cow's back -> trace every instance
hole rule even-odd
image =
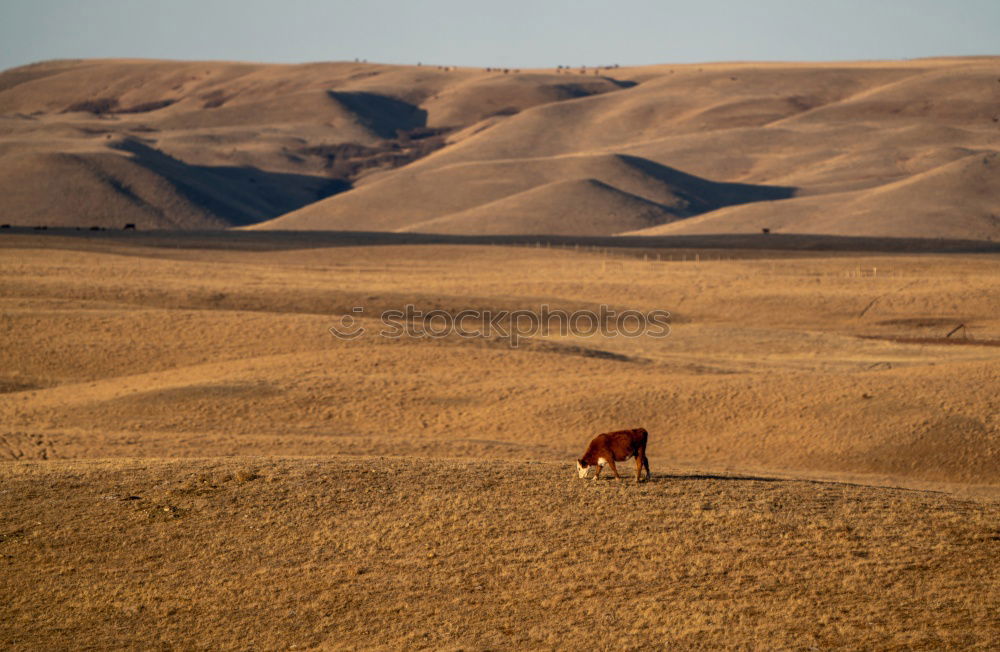
[[[645,448],[648,436],[646,429],[640,429],[627,430],[601,434],[594,442],[610,453],[617,462],[637,455],[640,450]]]

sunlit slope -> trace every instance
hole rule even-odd
[[[630,230],[628,224],[640,228],[665,223],[677,218],[676,213],[663,205],[623,192],[596,179],[586,178],[552,183],[467,210],[408,226],[405,230],[445,233],[469,233],[471,229],[483,233],[534,233],[600,235]]]
[[[793,188],[712,182],[640,157],[611,154],[571,155],[548,158],[528,158],[439,165],[440,153],[363,185],[328,202],[320,202],[256,227],[266,229],[324,228],[328,229],[397,230],[456,233],[554,233],[584,235],[606,235],[665,223],[711,211],[723,206],[792,196]],[[362,222],[359,215],[371,216]]]

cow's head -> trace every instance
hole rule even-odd
[[[590,466],[584,464],[582,459],[577,461],[577,469],[579,478],[584,479],[588,477],[590,469]]]

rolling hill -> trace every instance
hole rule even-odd
[[[678,223],[660,225],[633,232],[644,235],[747,232],[758,232],[764,227],[777,232],[822,233],[842,235],[891,236],[909,232],[945,237],[991,240],[996,238],[1000,220],[996,202],[1000,194],[1000,158],[996,153],[970,154],[960,159],[871,189],[796,198],[781,202],[737,206],[723,209]]]
[[[1000,57],[970,57],[905,61],[829,63],[729,63],[543,70],[474,69],[448,66],[329,63],[285,65],[127,60],[50,61],[0,72],[0,209],[7,224],[118,227],[130,221],[144,228],[334,229],[458,233],[553,233],[577,235],[738,233],[760,231],[900,237],[1000,238],[1000,194],[996,193],[995,155],[1000,146]]]

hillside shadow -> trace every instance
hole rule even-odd
[[[621,89],[627,89],[635,87],[639,85],[639,83],[635,81],[631,80],[622,80],[606,76],[602,76],[601,78],[610,82],[616,86]]]
[[[132,155],[132,161],[148,169],[168,181],[180,195],[193,204],[216,216],[233,226],[243,226],[269,220],[312,203],[351,189],[352,185],[346,180],[320,176],[272,172],[251,167],[190,165],[135,139],[127,139],[109,146]],[[113,179],[107,179],[114,188],[132,202],[143,202],[131,188]]]
[[[635,169],[671,187],[672,192],[687,202],[688,206],[684,213],[688,217],[716,210],[723,207],[765,201],[788,199],[794,197],[798,189],[790,186],[774,186],[712,181],[686,173],[641,157],[629,155],[619,155],[621,160]]]
[[[360,122],[378,136],[384,138],[395,138],[400,131],[407,131],[426,126],[428,113],[412,104],[393,98],[373,93],[336,91],[330,90],[328,94],[330,98],[358,117]]]

